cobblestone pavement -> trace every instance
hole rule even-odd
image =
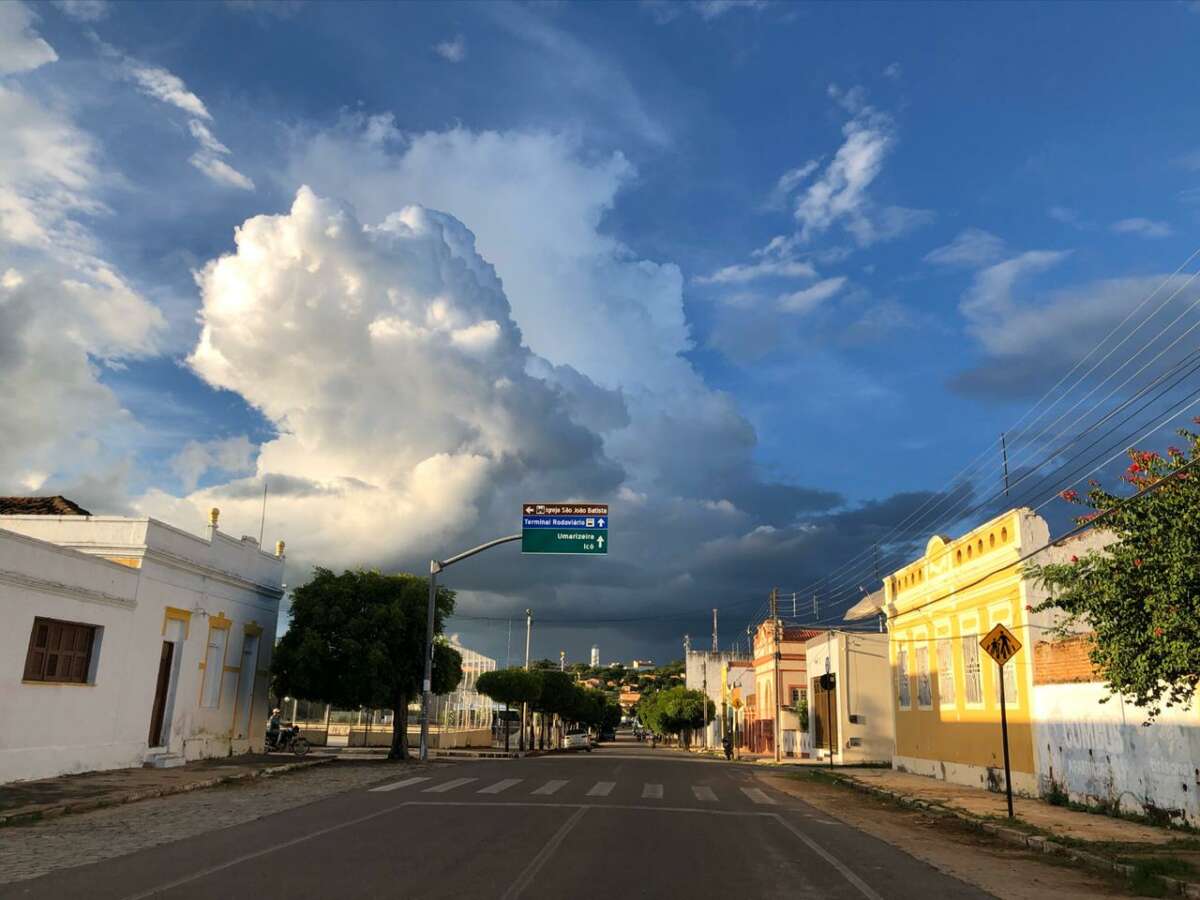
[[[0,828],[0,884],[31,879],[60,868],[91,863],[238,824],[305,804],[389,777],[397,769],[383,761],[338,761],[332,764],[244,783],[236,783],[63,817],[32,825]],[[433,763],[431,768],[449,768],[453,763]],[[403,771],[417,771],[421,764],[410,764]]]

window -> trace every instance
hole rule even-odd
[[[928,709],[932,704],[931,681],[929,663],[929,654],[927,645],[916,648],[916,658],[918,682],[918,706]]]
[[[1004,665],[1003,669],[1005,700],[1007,706],[1011,707],[1017,704],[1018,700],[1018,693],[1015,668],[1015,661],[1011,659]],[[996,703],[999,704],[999,677],[996,680]]]
[[[790,691],[790,701],[792,706],[796,706],[806,701],[806,690],[801,687],[792,687]]]
[[[909,709],[911,704],[908,668],[908,655],[907,648],[900,648],[897,652],[897,670],[898,702],[901,709]]]
[[[956,702],[956,685],[953,667],[952,638],[949,634],[937,638],[937,652],[939,695],[939,703],[943,706],[953,706]]]
[[[218,627],[210,624],[200,705],[206,708],[215,708],[219,706],[221,687],[223,676],[225,651],[228,635],[228,627]]]
[[[965,701],[969,704],[982,704],[982,698],[981,677],[978,638],[977,634],[970,633],[962,635],[962,642],[965,688]]]
[[[39,617],[34,620],[23,677],[27,681],[34,681],[85,684],[89,682],[92,654],[98,626],[54,620]]]

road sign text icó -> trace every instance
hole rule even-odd
[[[609,517],[607,504],[589,503],[525,503],[522,507],[522,553],[602,555],[608,552]]]

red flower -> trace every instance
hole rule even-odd
[[[1136,473],[1142,471],[1142,466],[1137,462],[1132,462],[1128,468],[1128,472],[1132,473]]]
[[[1154,637],[1161,637],[1163,634],[1163,629],[1160,627],[1156,627],[1154,630]]]
[[[1078,558],[1075,554],[1071,556],[1071,561],[1073,564],[1078,562]]]
[[[1142,559],[1138,558],[1134,560],[1134,566],[1140,568],[1142,565]]]
[[[1060,492],[1060,496],[1064,501],[1075,503],[1079,502],[1079,495],[1077,491],[1073,489],[1067,489]]]

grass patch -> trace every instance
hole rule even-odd
[[[1140,896],[1157,897],[1168,896],[1168,887],[1162,876],[1185,880],[1195,870],[1191,864],[1182,860],[1171,858],[1154,858],[1150,859],[1127,859],[1121,861],[1134,866],[1128,880],[1130,889]]]

